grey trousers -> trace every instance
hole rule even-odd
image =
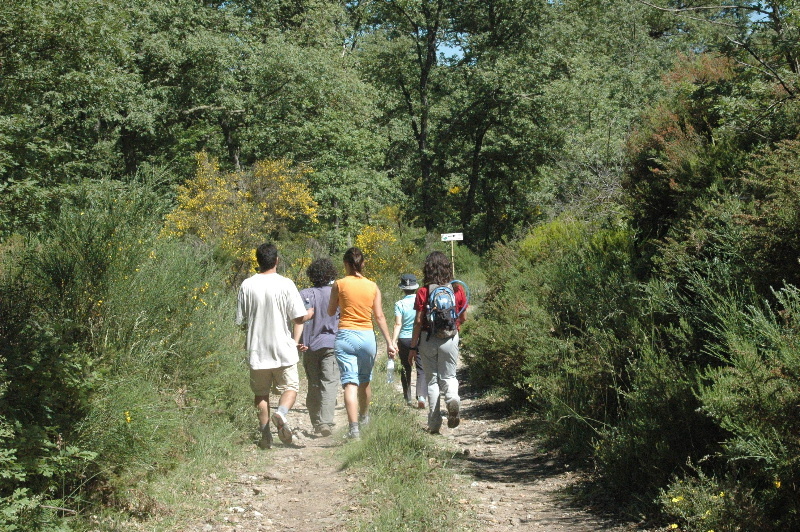
[[[427,332],[423,331],[420,338],[419,347],[423,367],[428,383],[428,428],[437,432],[442,422],[440,402],[440,389],[444,394],[445,404],[454,401],[460,401],[458,390],[459,384],[456,378],[456,372],[459,355],[459,335],[446,339],[442,339],[432,336],[426,341]]]
[[[339,371],[333,347],[303,352],[303,364],[308,382],[307,387],[306,404],[311,422],[315,429],[322,425],[334,425],[334,414],[339,386]]]

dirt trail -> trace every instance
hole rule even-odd
[[[640,529],[631,524],[615,523],[592,514],[585,509],[570,504],[564,492],[581,478],[570,465],[538,448],[536,442],[503,414],[502,400],[482,398],[464,386],[462,390],[462,423],[455,429],[442,428],[442,435],[436,437],[441,445],[456,455],[451,464],[457,471],[455,487],[469,499],[461,502],[474,513],[473,525],[476,530],[599,531],[620,532]],[[270,531],[276,530],[336,531],[353,529],[354,520],[366,511],[355,501],[358,478],[349,471],[340,471],[332,449],[344,443],[341,437],[346,421],[340,393],[336,414],[337,431],[329,438],[313,438],[302,392],[289,418],[300,437],[297,445],[285,446],[276,438],[272,450],[262,451],[253,446],[236,465],[232,480],[221,480],[212,474],[209,478],[210,488],[202,497],[209,499],[206,512],[178,529],[189,531]],[[425,424],[425,411],[419,410],[420,428]],[[397,399],[402,399],[398,382],[396,387]]]
[[[206,514],[179,529],[188,531],[259,531],[296,530],[305,532],[346,530],[352,528],[350,524],[362,511],[353,495],[353,484],[359,480],[346,471],[339,471],[339,464],[334,457],[333,449],[345,443],[336,430],[331,437],[321,438],[314,435],[305,405],[305,394],[301,391],[296,404],[290,413],[289,421],[295,432],[293,444],[288,446],[281,443],[276,434],[272,450],[259,450],[254,443],[242,462],[233,466],[236,470],[232,480],[218,481],[213,474],[209,479],[216,484],[207,496],[213,500]],[[335,416],[337,428],[346,427],[346,418],[340,391]]]
[[[643,529],[632,523],[624,523],[601,517],[578,505],[572,504],[566,492],[583,478],[582,474],[555,454],[546,452],[539,447],[536,439],[527,434],[519,422],[508,418],[502,399],[482,398],[465,385],[460,391],[462,398],[462,421],[458,428],[452,429],[443,428],[443,444],[456,452],[453,466],[461,472],[458,477],[466,493],[471,494],[480,530],[503,531],[522,530],[582,532],[587,531],[619,532]]]

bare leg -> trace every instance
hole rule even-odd
[[[369,382],[363,383],[358,386],[358,398],[359,414],[364,417],[368,412],[371,399],[371,387]]]
[[[287,410],[291,409],[295,403],[297,395],[297,392],[293,390],[285,390],[282,394],[279,401],[279,406],[285,406]]]
[[[359,397],[360,386],[353,383],[346,383],[344,386],[343,391],[345,407],[347,413],[348,421],[352,423],[358,421],[359,407]]]
[[[260,426],[262,427],[269,423],[270,415],[269,396],[255,396],[254,401],[254,405],[258,410],[258,414],[257,414]]]

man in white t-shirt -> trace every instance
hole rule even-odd
[[[271,448],[272,440],[269,424],[270,419],[275,426],[282,442],[287,445],[292,443],[292,431],[287,419],[289,409],[294,405],[299,388],[299,378],[297,366],[299,359],[298,352],[306,349],[300,342],[303,326],[303,320],[307,312],[300,294],[293,281],[277,273],[278,251],[274,244],[264,243],[255,252],[260,271],[244,281],[239,288],[236,321],[247,333],[245,347],[249,354],[250,384],[255,397],[254,402],[257,409],[261,438],[258,445],[262,448]],[[277,409],[270,417],[269,394],[274,386],[281,394]]]

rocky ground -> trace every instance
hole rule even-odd
[[[465,386],[463,390],[462,423],[455,429],[442,428],[442,435],[435,438],[455,457],[449,464],[457,471],[454,488],[468,497],[459,502],[472,511],[471,527],[478,530],[597,531],[619,532],[645,529],[633,523],[625,523],[601,516],[584,505],[577,504],[569,494],[571,488],[585,477],[570,464],[541,449],[536,440],[521,429],[520,422],[508,416],[507,406],[500,399],[482,398]],[[208,511],[177,529],[191,531],[261,531],[284,530],[321,531],[352,529],[353,521],[364,512],[355,499],[357,478],[347,471],[340,471],[332,449],[344,444],[341,435],[346,424],[340,396],[337,414],[338,431],[328,438],[313,437],[302,397],[291,414],[290,420],[295,428],[296,444],[285,446],[276,438],[272,449],[264,452],[252,445],[241,462],[231,465],[236,469],[234,477],[211,474],[208,479],[208,488],[201,496],[208,499]],[[424,426],[425,412],[419,410],[420,430]]]

